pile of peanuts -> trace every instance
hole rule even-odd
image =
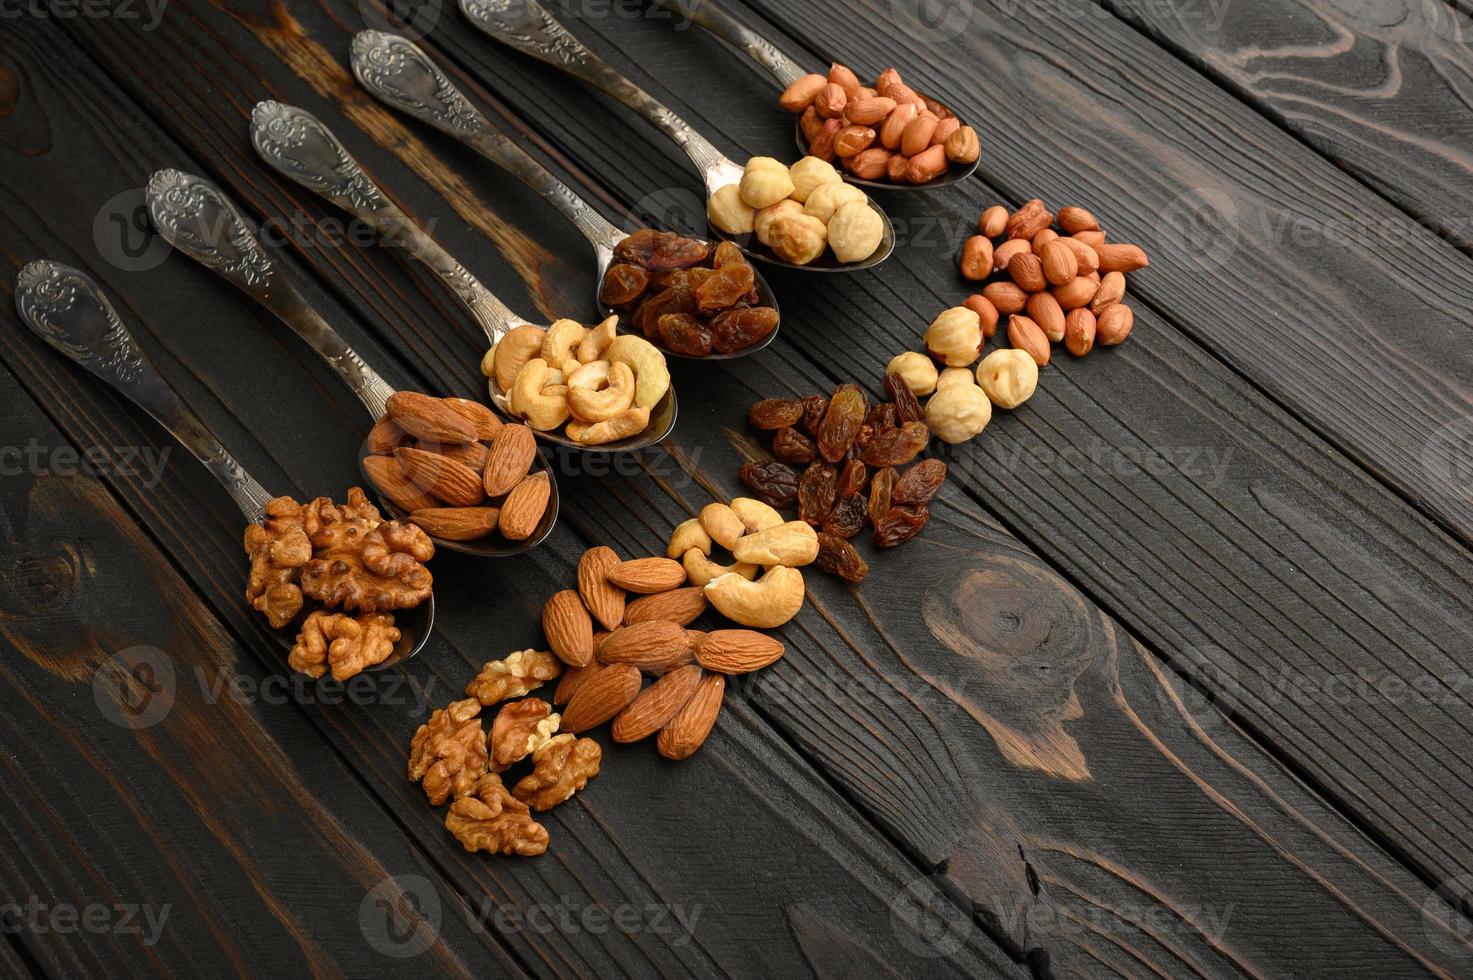
[[[978,314],[985,339],[995,334],[1001,314],[1009,315],[1007,334],[1011,347],[1026,351],[1041,368],[1050,361],[1050,343],[1062,342],[1075,357],[1088,354],[1096,342],[1107,346],[1123,343],[1133,327],[1133,311],[1123,303],[1126,273],[1148,266],[1147,253],[1134,243],[1109,243],[1095,216],[1081,207],[1065,206],[1054,216],[1040,199],[1033,199],[1011,214],[1001,205],[990,206],[979,215],[978,233],[965,241],[960,258],[960,271],[965,279],[978,282],[992,280],[962,304]]]
[[[837,158],[843,168],[858,178],[922,185],[944,174],[950,164],[970,165],[980,157],[978,134],[938,102],[919,94],[904,83],[897,69],[889,68],[877,78],[873,87],[863,87],[853,70],[835,62],[826,75],[811,73],[792,83],[780,96],[780,106],[800,115],[800,126],[809,144],[809,154],[831,163]]]

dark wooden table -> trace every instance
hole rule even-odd
[[[877,273],[847,277],[773,276],[787,324],[777,344],[750,360],[676,367],[683,413],[666,446],[598,469],[563,459],[563,520],[531,555],[491,565],[447,553],[436,560],[440,624],[429,650],[392,681],[363,688],[297,684],[241,596],[240,516],[217,485],[144,416],[43,346],[0,304],[0,698],[0,966],[19,974],[973,976],[1470,975],[1473,904],[1473,558],[1473,157],[1466,13],[1450,3],[1208,2],[761,1],[730,9],[814,67],[840,57],[870,75],[891,63],[978,123],[984,150],[978,177],[943,194],[888,196],[902,245]],[[342,239],[342,216],[258,164],[245,135],[251,105],[275,97],[320,115],[412,214],[515,308],[593,318],[591,253],[551,209],[459,145],[372,102],[345,70],[349,38],[384,15],[376,0],[189,0],[85,6],[58,1],[0,7],[0,292],[26,261],[49,256],[95,275],[155,361],[255,474],[279,493],[342,492],[368,421],[350,394],[304,346],[237,292],[148,236],[140,187],[165,165],[210,176],[256,219],[286,230],[278,258],[347,337],[399,384],[475,397],[482,342],[439,285],[398,253]],[[535,861],[465,854],[403,773],[410,734],[486,660],[539,641],[538,610],[593,542],[644,555],[711,498],[738,493],[748,403],[854,379],[877,392],[884,364],[965,294],[954,253],[983,205],[1081,203],[1153,257],[1131,283],[1138,326],[1127,345],[1049,366],[1035,398],[947,456],[954,474],[923,537],[883,556],[857,590],[815,573],[782,663],[734,688],[712,741],[689,763],[666,764],[647,746],[608,748],[603,776],[548,820],[553,846]],[[475,34],[449,0],[416,8],[427,45],[498,123],[607,207],[660,222],[700,215],[699,184],[683,156],[620,106]],[[758,68],[702,31],[629,0],[569,0],[554,7],[576,33],[735,156],[790,152],[791,126]]]

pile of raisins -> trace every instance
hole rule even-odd
[[[778,310],[760,305],[755,271],[737,246],[725,242],[718,244],[644,228],[615,245],[613,260],[600,287],[600,299],[656,344],[673,353],[693,357],[731,353],[750,347],[770,334],[779,324]]]
[[[892,548],[916,535],[929,521],[929,503],[944,482],[947,468],[942,460],[926,459],[905,468],[927,447],[930,436],[918,400],[898,374],[889,374],[884,381],[889,400],[871,407],[863,390],[856,384],[840,384],[831,396],[813,395],[803,399],[769,398],[756,403],[749,411],[749,423],[756,429],[773,433],[773,461],[746,463],[739,477],[755,496],[778,509],[798,505],[799,517],[819,531],[818,567],[853,583],[863,580],[869,568],[850,542],[869,523],[876,545]]]

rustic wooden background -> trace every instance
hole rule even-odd
[[[1380,5],[1301,0],[762,0],[728,8],[811,66],[839,57],[869,75],[892,63],[978,124],[985,150],[977,178],[946,193],[887,197],[902,246],[877,273],[848,277],[774,276],[786,323],[776,344],[746,361],[677,365],[682,418],[665,447],[598,468],[562,459],[563,520],[542,549],[497,565],[446,553],[436,561],[440,627],[428,651],[395,678],[347,692],[287,685],[284,660],[242,603],[238,514],[219,488],[148,419],[32,338],[8,307],[15,269],[39,256],[77,264],[101,281],[149,353],[255,475],[280,493],[338,492],[357,480],[355,453],[369,420],[311,351],[228,286],[148,237],[140,187],[164,165],[208,175],[258,220],[302,225],[277,254],[331,321],[396,383],[475,397],[480,335],[428,275],[392,251],[344,242],[314,224],[343,218],[257,164],[246,138],[250,106],[271,97],[314,111],[436,237],[521,312],[593,317],[593,258],[557,214],[459,145],[370,101],[345,68],[350,37],[386,20],[378,0],[181,0],[76,4],[0,7],[0,552],[0,964],[11,974],[952,976],[1451,976],[1473,972],[1473,650],[1472,127],[1467,13],[1445,0]],[[591,543],[643,555],[710,498],[735,495],[750,401],[854,379],[877,392],[884,363],[965,294],[953,256],[981,206],[1036,197],[1086,206],[1153,259],[1131,282],[1138,325],[1128,345],[1047,368],[1037,396],[948,457],[954,475],[921,539],[883,556],[858,590],[816,573],[781,664],[734,687],[712,742],[689,763],[668,765],[646,746],[612,749],[590,790],[550,816],[551,851],[527,862],[464,854],[403,772],[410,733],[485,660],[537,641],[539,608]],[[449,1],[414,5],[409,25],[498,123],[614,213],[676,223],[699,214],[699,181],[681,155],[619,105],[476,34]],[[633,0],[567,0],[552,6],[573,31],[735,156],[789,151],[792,130],[767,76],[707,33]],[[52,913],[100,908],[85,928]],[[109,462],[85,468],[74,457],[99,446]],[[156,475],[135,462],[171,452]]]

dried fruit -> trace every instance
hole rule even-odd
[[[803,415],[800,426],[807,434],[816,438],[820,427],[828,408],[829,400],[826,396],[817,394],[802,398],[803,410]]]
[[[861,452],[860,459],[863,463],[872,466],[895,466],[907,464],[925,449],[930,439],[930,432],[924,421],[909,421],[902,427],[877,434]]]
[[[898,472],[892,467],[884,467],[874,474],[870,487],[867,510],[868,519],[873,523],[890,508],[892,501],[892,491]]]
[[[655,272],[689,268],[698,264],[706,259],[712,247],[709,242],[673,235],[662,237],[645,264],[648,269]]]
[[[910,422],[924,422],[924,414],[915,392],[910,385],[908,379],[899,373],[892,372],[886,374],[884,385],[886,393],[895,406],[896,425]]]
[[[831,463],[837,463],[843,458],[857,437],[867,411],[867,400],[862,390],[856,384],[843,384],[836,388],[819,429],[817,443],[821,457]]]
[[[676,314],[696,314],[698,307],[694,290],[687,285],[677,284],[644,299],[634,317],[634,325],[647,337],[657,337],[660,319],[665,316]]]
[[[748,414],[749,424],[760,430],[773,430],[791,427],[799,422],[803,414],[803,403],[797,399],[779,398],[769,398],[758,402],[751,407]]]
[[[660,317],[657,326],[657,334],[660,341],[666,349],[675,354],[690,357],[704,357],[713,350],[713,333],[695,317],[688,314],[667,314]]]
[[[910,468],[895,481],[891,496],[892,505],[923,505],[928,503],[937,493],[944,482],[947,470],[946,462],[936,459],[927,459]]]
[[[879,547],[893,547],[915,536],[924,528],[929,518],[929,514],[925,504],[914,507],[905,507],[895,506],[885,513],[875,524],[872,538]]]
[[[764,338],[778,326],[779,315],[777,310],[769,307],[740,307],[720,313],[711,320],[714,350],[723,353],[730,353],[751,346]]]
[[[865,522],[867,505],[866,499],[860,493],[852,493],[840,497],[823,522],[822,529],[825,533],[844,539],[852,538],[862,530]]]
[[[867,484],[869,475],[866,467],[860,460],[851,458],[845,464],[839,474],[837,485],[837,496],[862,492]]]
[[[796,466],[809,464],[817,458],[817,449],[813,441],[796,429],[790,427],[781,429],[775,435],[772,448],[773,454],[778,460]]]
[[[749,264],[738,265],[733,263],[718,269],[695,289],[698,306],[703,310],[724,310],[730,308],[744,297],[754,286],[755,272]]]
[[[628,263],[617,263],[610,266],[605,275],[600,291],[600,300],[609,306],[616,307],[624,306],[633,302],[643,295],[650,283],[650,277],[647,270]]]
[[[840,537],[825,533],[819,533],[819,553],[815,563],[818,568],[851,583],[858,583],[868,575],[869,568],[852,544]]]
[[[837,497],[838,469],[832,465],[822,462],[815,462],[802,474],[797,495],[800,519],[815,527],[820,526],[832,507]]]
[[[784,508],[792,505],[797,498],[799,478],[797,472],[783,462],[752,462],[744,464],[739,471],[740,480],[762,501],[774,507]]]

